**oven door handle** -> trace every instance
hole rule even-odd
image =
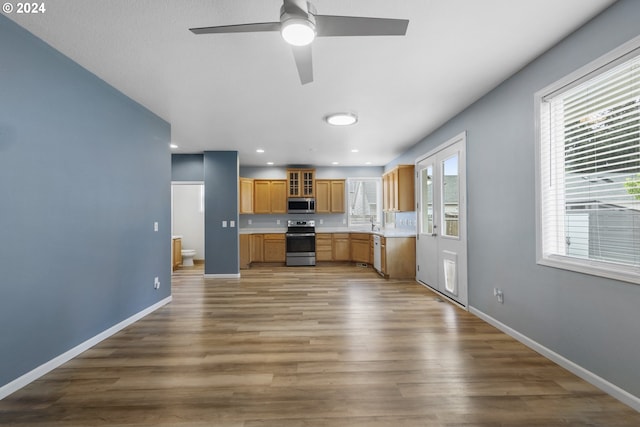
[[[315,237],[315,233],[286,233],[285,236],[288,237]]]

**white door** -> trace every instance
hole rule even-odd
[[[466,201],[465,147],[466,143],[465,135],[461,134],[420,159],[416,162],[416,186],[418,193],[418,229],[416,267],[418,281],[436,290],[466,307],[468,302],[467,281]]]

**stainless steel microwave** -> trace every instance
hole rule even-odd
[[[288,201],[287,212],[291,214],[311,214],[315,213],[315,198],[289,198]]]

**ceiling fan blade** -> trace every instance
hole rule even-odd
[[[255,32],[280,31],[281,23],[279,22],[271,22],[267,23],[262,23],[242,24],[234,25],[218,26],[194,28],[190,28],[190,31],[196,34],[228,33]]]
[[[293,53],[301,83],[302,85],[312,82],[313,80],[312,52],[311,45],[307,45],[305,46],[292,46]]]
[[[362,17],[315,15],[317,36],[322,37],[345,36],[380,36],[405,35],[408,26],[409,20],[401,19],[374,18]]]

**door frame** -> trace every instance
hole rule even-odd
[[[418,167],[419,163],[459,143],[462,148],[460,152],[459,163],[460,170],[464,170],[464,180],[461,179],[459,188],[460,194],[460,208],[459,223],[460,239],[464,245],[464,258],[458,261],[464,265],[465,274],[458,284],[460,289],[464,291],[465,299],[464,304],[452,298],[446,294],[431,286],[421,281],[416,276],[416,281],[422,285],[432,290],[465,310],[469,311],[468,290],[468,258],[467,207],[468,198],[467,193],[466,164],[466,152],[467,150],[466,130],[449,139],[435,148],[416,158],[415,163],[415,194],[417,210],[416,211],[417,222],[416,233],[416,254],[418,254],[418,249],[421,226],[420,212],[423,207],[417,203],[421,203],[420,184],[420,179]],[[416,271],[418,271],[420,259],[416,255]]]

